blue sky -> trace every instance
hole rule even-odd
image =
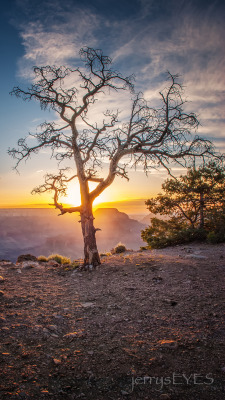
[[[37,65],[77,65],[79,61],[79,49],[83,46],[100,48],[114,60],[114,67],[126,75],[134,74],[136,79],[136,91],[142,90],[147,99],[151,100],[154,105],[158,91],[163,88],[167,71],[180,74],[181,80],[184,84],[186,97],[189,101],[187,109],[198,113],[201,125],[198,133],[212,140],[220,151],[225,152],[225,119],[224,115],[225,95],[225,2],[221,0],[216,1],[150,0],[108,0],[76,1],[70,0],[59,1],[45,0],[13,0],[2,3],[0,20],[1,34],[1,75],[0,108],[1,196],[1,204],[15,204],[15,199],[19,202],[32,202],[30,192],[34,185],[41,183],[43,174],[49,169],[55,168],[54,163],[50,165],[47,154],[42,154],[21,167],[19,176],[12,171],[13,161],[7,154],[7,149],[16,145],[18,139],[35,130],[36,126],[47,119],[55,116],[41,111],[38,104],[24,102],[9,95],[14,85],[27,86],[32,80],[32,66]],[[130,173],[130,183],[118,180],[104,200],[115,200],[119,198],[146,197],[148,193],[159,192],[161,184],[166,177],[164,170],[153,174],[148,178],[140,171]]]

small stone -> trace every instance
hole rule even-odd
[[[192,254],[190,255],[186,255],[185,258],[201,259],[207,259],[207,257],[205,256],[200,255],[196,254]]]
[[[56,334],[52,333],[51,336],[56,338],[60,337]]]
[[[49,325],[48,328],[50,331],[57,331],[58,329],[56,325]]]
[[[54,315],[53,313],[54,318],[58,320],[62,320],[65,318],[61,315],[56,315],[58,314]]]
[[[4,295],[4,293],[1,289],[0,291],[0,297],[3,297]]]
[[[21,269],[17,269],[17,273],[22,273]]]
[[[225,371],[225,367],[222,367],[221,369],[224,373]]]
[[[24,262],[22,263],[22,267],[24,270],[28,270],[34,268],[34,265],[29,262]]]
[[[94,353],[93,351],[89,351],[86,353],[92,356]]]
[[[85,302],[80,304],[85,308],[93,307],[94,305],[94,303],[92,302]]]
[[[121,395],[125,395],[123,396],[129,395],[129,392],[122,390],[121,391]]]
[[[66,334],[62,337],[71,337],[72,338],[77,337],[78,333],[79,332],[73,332]]]
[[[35,325],[34,328],[35,331],[39,331],[42,327],[41,325]]]
[[[166,394],[161,394],[159,398],[162,400],[169,400],[171,398],[170,395]]]
[[[178,347],[178,343],[172,340],[165,340],[160,343],[162,345],[159,347],[163,348],[176,349]]]
[[[47,266],[58,267],[59,267],[60,264],[53,260],[49,260],[47,263]]]
[[[49,330],[45,328],[43,328],[43,332],[45,333],[49,333]]]
[[[74,331],[76,332],[72,332],[64,335],[62,336],[66,338],[71,338],[71,339],[79,337],[80,338],[86,337],[85,336],[85,334],[81,331]]]
[[[0,283],[3,283],[5,280],[1,275],[0,278]]]
[[[55,365],[57,365],[61,364],[61,360],[59,359],[54,358],[53,361]]]
[[[162,282],[162,277],[158,276],[159,277],[154,277],[152,278],[153,282],[158,283]]]

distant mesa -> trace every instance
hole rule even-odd
[[[95,212],[94,214],[96,219],[103,218],[110,218],[115,219],[119,218],[120,220],[125,219],[123,220],[128,220],[130,219],[128,215],[126,213],[122,212],[121,212],[116,208],[98,208]]]

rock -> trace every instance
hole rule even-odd
[[[23,262],[22,264],[24,268],[27,266],[31,267],[32,268],[36,267],[36,268],[40,267],[40,263],[38,261],[36,262]]]
[[[154,277],[152,278],[153,282],[157,283],[161,283],[163,279],[161,278],[163,277],[157,276],[159,277]]]
[[[66,334],[62,337],[68,337],[73,338],[78,336],[78,332],[72,332],[67,334]]]
[[[33,329],[36,331],[38,331],[42,329],[42,326],[40,325],[35,325]]]
[[[55,325],[49,325],[48,328],[50,331],[57,331],[58,329],[59,328]]]
[[[123,396],[129,395],[129,392],[125,391],[126,390],[121,390],[121,395],[125,395]]]
[[[15,264],[9,261],[1,261],[0,264],[1,267],[11,268],[9,267],[15,268]]]
[[[170,395],[166,394],[161,394],[159,398],[159,399],[164,400],[169,400],[171,398]]]
[[[50,334],[49,333],[49,330],[45,328],[43,328],[43,332],[46,333]]]
[[[1,289],[0,291],[0,297],[3,297],[4,295],[4,293]]]
[[[205,256],[200,255],[196,254],[192,254],[190,255],[186,255],[185,258],[201,259],[207,259],[207,257]]]
[[[55,314],[55,316],[53,313],[53,317],[58,320],[61,321],[65,320],[63,319],[65,318],[61,315],[59,315]]]
[[[55,365],[57,365],[61,364],[61,360],[59,359],[54,358],[53,361]]]
[[[22,262],[22,265],[21,266],[24,270],[28,270],[34,268],[34,265],[32,264],[28,261],[29,262]]]
[[[80,338],[85,336],[83,332],[81,331],[74,331],[76,332],[72,332],[64,335],[62,336],[66,338],[70,338],[72,339],[77,337],[81,337]]]
[[[49,260],[46,264],[47,266],[58,267],[61,265],[54,260]]]
[[[0,278],[0,283],[3,283],[5,280],[1,275]]]
[[[160,346],[163,350],[165,348],[172,349],[176,349],[178,347],[178,343],[172,340],[163,340],[162,342],[161,340]]]
[[[85,303],[81,303],[82,307],[86,308],[93,307],[94,307],[94,303],[92,302],[83,302]]]
[[[17,259],[17,263],[20,263],[24,261],[37,261],[37,257],[34,256],[30,254],[23,254],[25,255],[20,255]]]
[[[169,299],[164,299],[163,301],[168,304],[172,306],[175,306],[179,303],[177,301]]]

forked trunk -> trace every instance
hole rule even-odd
[[[96,242],[96,230],[93,223],[94,219],[92,210],[92,206],[93,205],[89,204],[84,207],[82,207],[83,209],[81,213],[81,221],[82,231],[84,243],[84,267],[91,267],[91,265],[94,269],[95,267],[101,264],[99,255]]]

